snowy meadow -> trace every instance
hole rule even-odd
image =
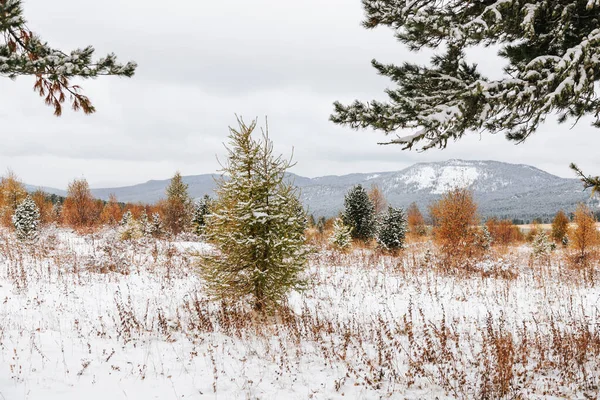
[[[531,259],[531,247],[525,244],[491,251],[459,274],[441,268],[433,244],[426,240],[410,243],[404,251],[392,257],[365,247],[342,253],[316,243],[306,272],[309,284],[305,292],[291,292],[284,308],[272,316],[257,314],[247,306],[210,301],[197,272],[199,256],[211,251],[211,246],[186,235],[172,241],[156,239],[120,240],[116,230],[106,229],[93,234],[79,234],[64,228],[46,227],[35,245],[22,244],[6,229],[0,236],[0,399],[188,399],[217,398],[238,399],[505,398],[597,398],[600,384],[600,290],[595,278],[569,267],[560,248],[544,259]]]

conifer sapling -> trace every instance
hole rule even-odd
[[[352,240],[351,231],[352,233],[352,228],[344,224],[341,218],[337,218],[334,222],[332,235],[329,240],[332,245],[336,248],[340,250],[348,250],[351,246]]]
[[[406,232],[407,232],[407,218],[402,208],[394,208],[390,206],[386,214],[381,217],[380,228],[378,234],[377,241],[380,246],[387,250],[396,251],[404,248]]]
[[[344,224],[352,228],[352,238],[365,241],[375,238],[376,230],[376,218],[374,205],[368,195],[367,191],[360,184],[355,186],[346,194],[344,203],[345,207],[342,217]]]
[[[17,238],[22,241],[31,241],[36,239],[39,233],[40,215],[39,210],[34,200],[28,195],[23,201],[19,203],[12,218]]]
[[[272,311],[284,302],[289,291],[305,287],[302,277],[309,251],[305,243],[304,231],[306,216],[300,205],[297,189],[287,180],[285,173],[293,165],[289,161],[273,155],[273,145],[266,132],[261,142],[253,139],[252,134],[256,126],[256,121],[249,125],[239,120],[239,130],[230,128],[227,164],[223,168],[224,177],[218,181],[217,197],[207,218],[205,233],[207,240],[215,246],[215,253],[203,258],[200,270],[207,286],[207,291],[213,298],[232,301],[249,299],[256,311]]]

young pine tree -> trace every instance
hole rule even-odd
[[[546,232],[541,230],[535,237],[532,243],[533,250],[532,254],[534,258],[543,258],[548,257],[552,249],[551,244],[552,244]]]
[[[342,219],[344,224],[352,228],[352,238],[365,241],[375,238],[376,230],[375,208],[365,189],[359,184],[351,189],[345,196],[345,209],[342,215]]]
[[[285,173],[291,166],[291,162],[273,155],[273,144],[265,133],[262,142],[253,139],[252,134],[256,126],[256,120],[248,126],[239,119],[239,130],[230,128],[228,161],[222,172],[227,176],[218,181],[217,198],[207,219],[205,234],[207,238],[216,248],[216,254],[204,258],[200,271],[207,284],[208,291],[214,298],[230,300],[251,299],[256,311],[270,311],[282,303],[290,290],[303,288],[302,273],[305,267],[309,250],[305,245],[304,230],[305,215],[300,206],[297,189],[285,179]]]
[[[203,198],[195,202],[193,206],[194,206],[193,218],[192,221],[194,233],[199,236],[203,234],[206,223],[206,218],[209,213],[209,211],[211,200],[209,196],[205,195]]]
[[[387,250],[396,251],[404,248],[405,238],[407,230],[407,218],[402,208],[394,208],[390,206],[388,209],[387,213],[382,216],[379,230],[377,240],[381,247]]]
[[[352,235],[351,237],[352,227],[346,226],[340,218],[337,218],[334,222],[332,235],[329,239],[329,241],[336,249],[344,251],[350,249],[352,242]]]
[[[139,220],[139,224],[141,232],[141,233],[144,237],[151,236],[152,234],[153,229],[152,228],[152,224],[149,218],[146,210],[144,209],[141,214]]]
[[[33,199],[28,195],[21,203],[19,203],[12,218],[16,233],[17,238],[22,241],[31,241],[36,239],[39,233],[40,217],[39,209]]]
[[[170,184],[166,191],[167,197],[165,212],[165,226],[173,235],[177,235],[189,229],[191,225],[192,217],[192,201],[188,194],[188,185],[184,183],[181,175],[178,171],[171,180]]]
[[[150,225],[150,234],[154,237],[159,237],[163,235],[164,231],[162,219],[159,213],[153,213],[152,218]]]

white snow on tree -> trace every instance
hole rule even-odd
[[[487,226],[484,225],[480,234],[480,244],[482,249],[487,251],[491,248],[493,240],[493,238]]]
[[[147,210],[143,210],[140,217],[139,222],[140,229],[143,236],[151,236],[153,231],[153,228],[152,223],[149,218],[146,211]]]
[[[121,226],[125,226],[129,224],[129,223],[133,218],[131,211],[127,210],[123,215],[121,220],[119,224]]]
[[[142,228],[139,222],[135,219],[130,211],[124,212],[124,214],[120,224],[119,235],[122,240],[129,240],[138,239],[143,236]]]
[[[337,218],[334,222],[332,234],[328,241],[336,248],[340,250],[346,250],[350,248],[352,241],[352,235],[351,237],[352,227],[346,226],[340,218]]]
[[[386,64],[373,60],[373,65],[380,75],[386,76],[396,85],[385,90],[390,99],[347,104],[335,103],[335,111],[331,118],[333,122],[357,128],[370,128],[399,136],[389,140],[406,148],[419,147],[423,149],[442,147],[466,134],[487,130],[492,133],[504,133],[509,140],[520,142],[529,137],[551,114],[557,114],[560,122],[585,120],[600,128],[600,99],[597,94],[597,83],[600,79],[600,1],[594,0],[498,0],[476,1],[454,0],[362,0],[365,11],[364,27],[390,27],[397,39],[414,52],[431,53],[430,65],[408,61],[400,65]],[[484,76],[479,65],[469,62],[467,54],[471,49],[485,47],[498,50],[498,63],[504,65],[504,74],[493,79]],[[407,136],[402,130],[411,130]]]
[[[406,232],[407,232],[407,218],[402,208],[394,208],[390,206],[388,209],[387,213],[381,216],[377,241],[380,246],[388,250],[398,250],[404,248]]]
[[[194,202],[193,218],[192,221],[194,232],[199,236],[203,234],[206,223],[206,218],[209,212],[209,208],[211,200],[209,196],[205,195],[203,198]]]
[[[533,250],[532,254],[534,258],[542,258],[547,257],[550,253],[552,249],[552,243],[549,237],[544,230],[536,235],[533,241],[532,246]]]
[[[17,238],[22,241],[31,241],[36,239],[39,233],[40,217],[40,213],[38,208],[31,196],[27,196],[23,201],[19,203],[12,218],[13,225],[14,225]]]
[[[256,120],[248,126],[239,119],[239,130],[230,128],[228,161],[222,172],[228,177],[219,179],[217,191],[218,199],[213,203],[207,222],[205,233],[207,240],[217,248],[215,254],[204,257],[200,270],[207,285],[207,291],[213,298],[234,301],[249,299],[257,311],[271,311],[285,301],[288,291],[305,287],[302,276],[310,249],[305,245],[304,228],[305,213],[300,206],[297,189],[287,180],[286,171],[292,166],[291,161],[273,156],[273,145],[266,133],[261,141],[254,140],[251,135],[256,126]]]
[[[344,224],[352,228],[352,238],[366,241],[375,237],[377,226],[374,206],[368,195],[367,191],[359,184],[350,189],[345,197],[344,206],[345,208],[342,217]]]
[[[152,217],[151,226],[151,235],[155,237],[161,236],[164,233],[162,219],[159,213],[153,213]]]

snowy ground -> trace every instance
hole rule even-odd
[[[243,399],[500,398],[593,398],[599,396],[600,376],[600,287],[563,266],[558,253],[551,263],[529,263],[527,248],[519,248],[480,263],[469,274],[449,275],[434,269],[435,260],[425,259],[425,245],[416,245],[399,258],[382,257],[361,249],[348,256],[322,250],[313,257],[309,270],[312,285],[304,294],[291,294],[288,310],[265,321],[242,307],[226,308],[205,298],[193,268],[198,253],[209,250],[203,243],[154,241],[131,243],[118,242],[110,232],[84,237],[62,230],[45,232],[39,246],[19,247],[8,232],[0,232],[0,399]]]

